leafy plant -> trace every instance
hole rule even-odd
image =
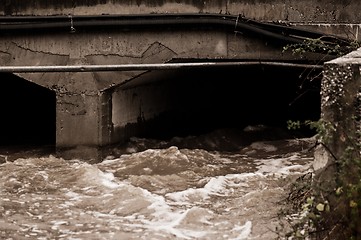
[[[291,221],[293,230],[287,235],[293,239],[308,239],[312,238],[321,239],[361,239],[361,131],[359,127],[361,124],[361,118],[352,117],[352,120],[355,124],[355,132],[349,130],[348,124],[341,124],[328,122],[324,120],[314,121],[287,121],[287,126],[289,130],[295,130],[306,127],[316,131],[317,144],[321,145],[330,158],[326,166],[315,175],[311,180],[307,181],[308,186],[304,186],[304,179],[297,181],[290,193],[293,197],[288,199],[294,207]],[[361,46],[360,42],[352,40],[329,36],[326,36],[315,39],[307,38],[301,43],[285,45],[282,52],[290,51],[294,54],[303,55],[307,53],[318,53],[338,57],[354,51]]]
[[[309,38],[305,39],[302,43],[293,44],[289,44],[283,47],[283,52],[291,50],[293,54],[297,54],[302,55],[308,52],[317,53],[327,54],[328,55],[341,56],[355,50],[360,47],[360,42],[351,40],[331,38],[327,36],[315,39]]]
[[[293,204],[295,213],[290,216],[298,216],[296,223],[293,224],[293,231],[288,234],[297,239],[307,239],[311,237],[326,239],[338,239],[342,238],[357,239],[361,239],[361,159],[359,149],[360,149],[357,138],[357,144],[350,144],[338,160],[332,152],[329,154],[334,157],[335,163],[337,166],[333,172],[334,176],[327,176],[321,179],[314,179],[307,181],[308,187],[305,187],[304,180],[296,182],[291,190],[290,196],[288,200]],[[336,128],[333,125],[324,121],[288,121],[288,129],[296,129],[306,125],[317,130],[317,136],[318,142],[324,146],[327,151],[331,151],[327,147],[327,143],[332,141],[331,137]],[[330,183],[325,182],[330,177],[334,177]]]

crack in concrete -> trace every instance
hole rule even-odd
[[[34,50],[29,48],[27,48],[14,41],[11,41],[12,45],[13,44],[17,47],[23,50],[28,51],[35,53],[39,53],[44,54],[56,56],[69,57],[70,59],[70,55],[66,54],[62,54],[49,52]]]

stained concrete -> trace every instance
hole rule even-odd
[[[318,171],[326,170],[330,166],[335,166],[335,161],[343,159],[347,148],[351,146],[359,148],[359,144],[354,144],[360,141],[359,137],[360,125],[360,110],[361,72],[361,47],[359,49],[344,56],[325,63],[324,67],[321,94],[321,119],[325,125],[325,131],[321,136],[325,147],[320,146],[318,152],[316,152],[315,167]]]
[[[225,60],[245,59],[258,60],[294,60],[300,57],[282,51],[282,46],[271,45],[268,40],[246,35],[240,32],[226,32],[221,29],[164,29],[121,31],[117,29],[99,29],[72,32],[69,24],[69,32],[43,32],[35,34],[4,34],[0,39],[0,62],[1,66],[40,65],[126,64],[133,63],[164,63],[175,59],[187,61],[196,59]],[[142,132],[146,122],[156,118],[174,108],[170,100],[175,95],[170,90],[169,83],[162,85],[158,80],[164,78],[167,72],[130,71],[129,72],[59,73],[19,73],[15,75],[53,91],[56,95],[56,145],[59,150],[66,150],[72,154],[63,156],[79,156],[86,151],[88,156],[97,155],[97,149],[112,144],[123,141],[128,137]],[[325,0],[315,2],[307,0],[296,1],[292,0],[280,0],[268,1],[260,0],[226,1],[124,1],[43,1],[38,0],[29,2],[8,1],[0,7],[0,14],[8,16],[33,15],[75,15],[177,13],[211,13],[238,14],[261,21],[280,21],[305,28],[320,29],[326,33],[335,33],[340,36],[351,36],[355,40],[359,39],[360,20],[358,0],[345,1]]]
[[[49,33],[30,35],[3,36],[0,40],[1,57],[0,64],[6,66],[41,65],[39,66],[56,65],[118,64],[139,63],[162,63],[177,59],[231,59],[238,58],[245,59],[260,58],[266,59],[295,58],[291,55],[282,53],[281,49],[270,48],[263,40],[220,31],[184,31],[155,30],[151,31],[118,32],[113,31],[80,32],[63,34]],[[80,72],[19,73],[15,75],[55,92],[57,100],[56,105],[56,149],[69,151],[74,148],[83,150],[70,151],[77,157],[79,153],[88,152],[83,148],[97,148],[123,141],[127,138],[142,131],[141,125],[142,121],[153,119],[164,111],[169,110],[170,106],[165,107],[161,104],[167,102],[167,98],[163,93],[165,89],[150,86],[142,87],[135,90],[120,90],[124,84],[137,79],[152,78],[152,72],[140,71],[131,71],[127,72],[96,72],[92,73]],[[142,102],[132,102],[134,95],[142,96]],[[162,74],[158,74],[155,78],[159,78]]]
[[[64,1],[50,0],[22,1],[20,0],[7,0],[0,7],[0,13],[3,15],[55,15],[64,14],[79,15],[120,14],[168,13],[215,13],[240,14],[249,18],[260,20],[273,21],[310,22],[345,23],[359,23],[361,19],[359,12],[360,6],[358,0],[320,0],[316,1],[310,0],[233,0],[229,1],[223,0],[211,0],[207,1],[195,0],[91,0]]]

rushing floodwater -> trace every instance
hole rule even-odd
[[[3,154],[4,163],[0,164],[0,239],[206,239],[272,239],[278,236],[279,221],[277,214],[288,193],[286,186],[294,179],[310,170],[313,157],[312,147],[314,143],[313,138],[283,139],[284,135],[274,132],[258,134],[263,128],[248,128],[244,131],[238,132],[227,130],[220,130],[204,136],[180,138],[174,138],[168,142],[134,138],[127,145],[113,150],[113,154],[100,163],[90,164],[80,160],[65,160],[52,156],[19,158],[15,160],[9,161],[10,156]]]

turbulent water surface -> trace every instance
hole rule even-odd
[[[126,145],[113,150],[111,154],[100,163],[90,164],[79,159],[65,160],[49,155],[38,157],[15,157],[5,152],[1,153],[3,162],[0,166],[0,239],[275,239],[279,234],[279,211],[288,193],[286,186],[299,175],[311,171],[313,138],[287,138],[275,132],[261,134],[262,138],[258,137],[259,128],[249,128],[242,131],[219,130],[210,134],[196,137],[174,138],[168,141],[158,141],[147,139],[134,138]]]

